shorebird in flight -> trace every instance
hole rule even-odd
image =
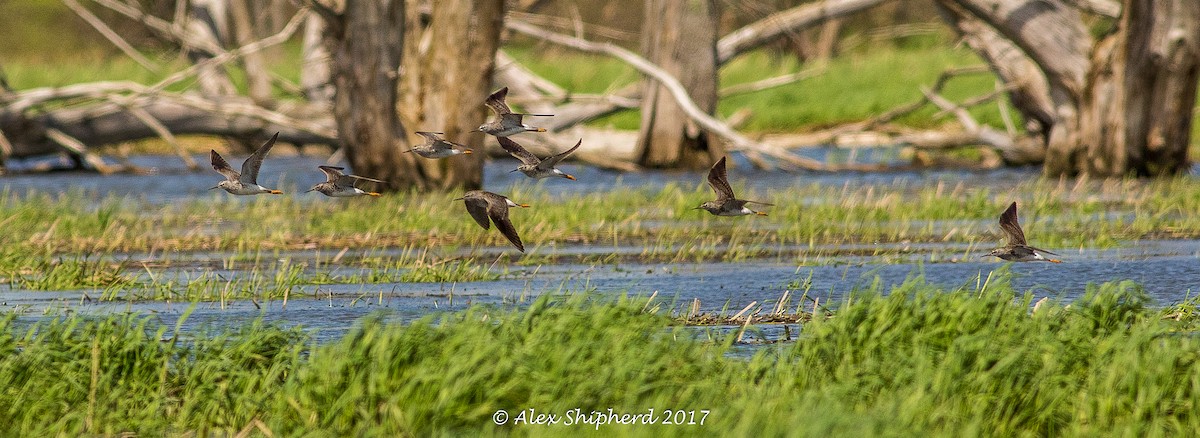
[[[1061,260],[1050,258],[1045,255],[1059,255],[1054,253],[1027,245],[1026,239],[1017,217],[1017,203],[1013,201],[1000,217],[999,224],[1007,239],[1005,246],[994,249],[983,257],[992,256],[998,257],[1004,260],[1021,262],[1032,261],[1044,261],[1061,264]]]
[[[527,208],[529,204],[519,204],[502,195],[480,190],[466,192],[463,197],[454,200],[463,200],[468,212],[475,221],[486,230],[490,228],[489,221],[495,223],[496,227],[519,251],[524,252],[523,244],[517,232],[509,218],[509,207],[516,207]]]
[[[546,132],[544,128],[528,126],[523,123],[523,116],[553,116],[549,114],[530,114],[514,113],[504,101],[509,87],[504,87],[490,95],[486,101],[486,105],[494,112],[494,117],[486,123],[480,125],[477,130],[497,137],[504,137],[528,131],[537,132]]]
[[[575,146],[561,153],[540,159],[519,144],[507,137],[497,137],[501,147],[523,163],[513,170],[522,172],[529,177],[537,179],[556,176],[572,180],[576,179],[575,177],[555,168],[557,164],[580,147],[582,139],[580,139]]]
[[[438,132],[416,131],[415,133],[425,138],[425,142],[412,148],[403,152],[413,152],[425,158],[436,159],[446,158],[454,155],[465,154],[472,154],[472,150],[460,144],[444,139],[439,136],[444,132]]]
[[[707,179],[709,184],[717,196],[716,200],[705,202],[694,209],[703,209],[714,215],[721,216],[737,216],[754,214],[764,216],[768,214],[752,210],[745,205],[750,203],[768,206],[772,206],[773,204],[755,201],[736,199],[732,189],[728,182],[726,167],[726,158],[722,157],[711,168]]]
[[[243,162],[240,173],[236,171],[214,150],[210,150],[211,164],[216,171],[225,176],[226,180],[221,181],[209,190],[220,188],[234,195],[252,195],[265,193],[274,194],[281,194],[281,191],[263,187],[256,182],[259,171],[264,159],[277,140],[278,132]]]
[[[359,180],[370,181],[380,183],[387,183],[381,180],[354,175],[350,175],[342,173],[343,167],[323,166],[317,166],[327,176],[327,181],[315,185],[304,193],[315,191],[331,197],[352,197],[366,195],[377,197],[381,194],[374,192],[369,192],[355,187],[355,183]]]

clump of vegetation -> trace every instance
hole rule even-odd
[[[499,234],[481,231],[446,194],[403,193],[346,205],[291,198],[252,199],[197,199],[180,204],[160,205],[124,198],[103,198],[77,191],[59,194],[4,192],[0,198],[0,283],[31,290],[103,289],[107,296],[129,295],[143,299],[212,299],[217,296],[282,297],[300,284],[484,281],[499,278],[511,264],[533,266],[550,263],[690,262],[768,260],[812,264],[839,263],[849,256],[869,256],[880,263],[971,260],[1002,241],[996,221],[1002,208],[1015,199],[1020,204],[1021,222],[1033,245],[1058,252],[1073,249],[1117,247],[1131,240],[1200,238],[1200,182],[1189,178],[1148,181],[1107,181],[1072,185],[1049,181],[1020,182],[1008,187],[973,187],[963,183],[941,183],[910,187],[797,185],[784,191],[746,194],[755,199],[777,200],[768,217],[720,218],[696,213],[692,208],[712,195],[699,181],[694,187],[629,188],[579,195],[557,195],[538,187],[517,189],[513,196],[535,207],[521,210],[517,228],[531,237],[528,255],[495,254],[508,245]],[[191,270],[181,277],[163,272],[215,256],[223,268],[247,272],[234,278],[220,278]],[[578,245],[613,249],[609,252],[571,250]],[[282,277],[274,271],[289,269]]]
[[[1027,435],[1182,434],[1200,427],[1200,341],[1190,334],[1198,321],[1187,303],[1156,310],[1139,287],[1129,282],[1092,285],[1084,298],[1072,303],[1045,303],[1032,310],[1032,295],[1014,292],[1004,275],[950,291],[915,278],[889,291],[873,285],[836,306],[833,316],[807,322],[796,342],[762,347],[750,358],[730,356],[733,334],[711,340],[697,329],[679,326],[645,299],[596,297],[591,295],[543,296],[524,309],[481,307],[400,324],[369,316],[340,341],[314,346],[301,330],[257,324],[231,331],[202,331],[187,337],[147,316],[69,316],[27,324],[9,315],[0,325],[0,420],[16,434],[230,434],[249,429],[275,434],[324,433],[339,435],[424,435],[429,433],[555,435],[594,425],[493,424],[493,414],[502,409],[514,416],[526,408],[559,415],[573,409],[640,413],[652,409],[708,410],[704,425],[600,425],[606,433],[642,435],[747,434]]]

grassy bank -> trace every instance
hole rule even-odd
[[[682,187],[670,184],[660,189],[623,188],[580,195],[556,195],[540,186],[507,194],[532,208],[512,210],[511,217],[531,253],[552,256],[556,245],[583,244],[607,246],[643,245],[652,257],[657,246],[687,245],[687,252],[703,256],[704,245],[729,244],[752,256],[781,244],[820,245],[904,242],[957,242],[990,245],[1000,237],[995,220],[1011,200],[1019,203],[1022,224],[1032,241],[1048,247],[1108,248],[1128,239],[1200,238],[1200,182],[1189,178],[1148,181],[1131,180],[1070,185],[1052,181],[1036,181],[1000,188],[952,183],[911,186],[873,185],[832,187],[813,184],[756,193],[742,189],[747,198],[774,202],[767,217],[714,217],[692,209],[713,196],[707,186]],[[133,199],[100,198],[79,192],[0,194],[0,223],[8,231],[0,236],[0,244],[63,253],[146,252],[212,250],[247,252],[284,249],[397,247],[421,249],[481,245],[507,246],[500,234],[479,229],[452,194],[404,193],[343,202],[282,197],[236,198],[222,195],[169,205],[149,204]]]
[[[524,408],[561,415],[573,409],[641,413],[668,409],[695,410],[695,424],[643,426],[601,425],[606,434],[649,435],[998,435],[1176,435],[1200,428],[1200,341],[1190,334],[1197,322],[1194,301],[1166,309],[1147,308],[1148,298],[1130,283],[1096,285],[1078,303],[1050,303],[1030,313],[1031,296],[1012,290],[1003,278],[957,290],[941,290],[917,278],[891,291],[863,290],[837,308],[834,317],[806,324],[798,342],[766,347],[749,359],[728,356],[730,342],[671,325],[671,318],[647,312],[645,299],[614,300],[582,296],[538,300],[526,309],[481,308],[398,325],[370,317],[338,342],[313,346],[301,331],[261,325],[185,337],[144,317],[122,316],[97,319],[73,316],[25,325],[8,316],[0,325],[0,420],[18,435],[141,433],[150,435],[258,430],[277,434],[389,435],[468,434],[565,435],[597,426],[512,424]],[[499,409],[510,414],[508,424],[496,427],[492,418]]]
[[[562,263],[679,262],[768,260],[812,264],[835,263],[850,255],[874,256],[879,263],[919,260],[939,262],[975,259],[1002,240],[995,220],[1009,201],[1019,201],[1021,221],[1032,244],[1055,251],[1117,247],[1133,239],[1200,238],[1200,183],[1192,179],[1092,183],[1076,186],[1040,181],[1003,189],[959,185],[834,187],[811,185],[745,196],[775,202],[768,217],[717,218],[691,208],[712,197],[707,187],[623,188],[593,194],[557,196],[539,187],[509,195],[533,208],[512,210],[512,220],[527,244],[526,255],[510,250],[497,260],[494,249],[510,247],[499,233],[478,228],[451,194],[402,194],[344,202],[283,197],[244,199],[220,196],[164,206],[127,199],[97,199],[81,193],[4,195],[0,200],[0,224],[8,231],[0,236],[0,281],[19,289],[42,290],[100,289],[112,297],[129,292],[140,298],[211,299],[272,291],[266,298],[280,298],[295,286],[310,284],[488,280],[502,274],[509,266]],[[164,268],[187,268],[196,274],[184,279],[159,275]],[[240,270],[244,275],[228,278],[203,273],[212,270]],[[914,251],[909,244],[944,243],[949,245]],[[308,254],[301,263],[289,260],[295,252]],[[576,251],[581,245],[613,251]]]

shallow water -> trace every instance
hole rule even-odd
[[[193,158],[204,167],[200,172],[191,172],[174,156],[141,155],[130,157],[130,162],[147,170],[150,174],[120,174],[103,176],[90,172],[23,173],[45,160],[12,160],[7,165],[10,173],[0,178],[0,186],[18,194],[34,189],[51,193],[55,188],[80,190],[101,196],[133,197],[153,203],[166,203],[190,198],[221,195],[208,190],[222,177],[207,166],[208,156],[198,155]],[[916,187],[939,181],[962,182],[968,186],[986,185],[1003,188],[1037,177],[1039,169],[1032,167],[986,171],[942,170],[825,173],[755,170],[746,160],[734,157],[730,169],[731,180],[761,193],[814,184],[834,186],[871,184]],[[511,192],[514,187],[525,188],[540,184],[553,186],[553,192],[566,195],[607,190],[619,187],[660,187],[671,183],[687,188],[705,185],[705,171],[665,171],[621,173],[565,162],[559,168],[578,177],[579,181],[535,181],[511,171],[520,163],[512,159],[489,160],[483,169],[486,189],[503,194]],[[313,185],[324,180],[324,175],[315,167],[326,164],[325,157],[295,155],[272,157],[263,165],[260,181],[265,186],[285,190],[285,195],[319,200],[319,195],[302,192]],[[238,167],[245,156],[236,156],[227,158]],[[1191,173],[1200,175],[1200,162]]]
[[[285,303],[281,300],[259,302],[244,300],[198,303],[184,327],[235,325],[256,317],[289,325],[298,324],[316,330],[319,339],[334,339],[347,331],[356,319],[379,310],[395,321],[409,321],[435,312],[461,310],[473,304],[509,305],[525,303],[542,294],[593,292],[613,296],[624,294],[646,298],[656,294],[655,302],[665,309],[683,312],[698,298],[703,312],[732,314],[754,301],[769,311],[786,291],[790,291],[789,311],[810,310],[816,302],[835,305],[851,293],[878,281],[887,288],[922,274],[927,281],[951,289],[962,286],[974,287],[1004,265],[1011,269],[1014,289],[1068,302],[1083,295],[1089,283],[1126,280],[1138,282],[1157,303],[1167,305],[1200,291],[1200,241],[1153,241],[1114,250],[1063,253],[1064,264],[1034,263],[1006,264],[983,258],[950,263],[926,263],[918,261],[893,264],[869,264],[865,258],[846,257],[837,264],[806,266],[777,262],[585,265],[567,264],[511,268],[500,280],[458,283],[389,283],[300,286]],[[73,312],[96,314],[139,312],[155,315],[170,326],[190,307],[188,303],[130,300],[98,301],[102,291],[47,292],[0,289],[0,310],[20,313],[29,318]],[[200,272],[217,272],[205,267],[176,270],[196,277]],[[227,276],[238,276],[238,272],[220,272]]]
[[[732,314],[754,301],[771,309],[787,289],[793,294],[788,309],[811,309],[815,301],[835,304],[854,291],[877,280],[885,286],[897,285],[914,276],[923,275],[927,281],[951,288],[986,280],[995,269],[1010,266],[1014,289],[1066,301],[1081,297],[1089,283],[1131,279],[1140,284],[1160,304],[1174,303],[1200,291],[1200,241],[1150,241],[1130,242],[1112,250],[1061,251],[1065,264],[1029,263],[1007,265],[990,258],[947,259],[946,254],[974,254],[979,249],[958,245],[924,244],[861,245],[830,247],[830,251],[867,250],[903,247],[907,252],[893,264],[877,264],[867,257],[825,257],[817,267],[784,256],[774,260],[733,263],[646,264],[628,263],[597,265],[563,264],[536,266],[511,266],[499,281],[459,283],[389,283],[304,286],[286,301],[255,302],[248,300],[197,303],[183,328],[237,325],[254,318],[311,328],[321,340],[335,339],[351,327],[356,320],[373,312],[384,312],[389,319],[406,322],[432,313],[460,310],[474,304],[513,305],[527,302],[537,295],[592,291],[609,295],[655,296],[665,309],[687,309],[695,298],[701,301],[701,311]],[[69,188],[103,196],[133,197],[156,203],[225,195],[205,190],[221,178],[214,171],[188,172],[175,157],[133,156],[134,164],[155,170],[153,174],[100,176],[92,173],[12,174],[0,178],[0,187],[18,195],[32,188],[45,192],[50,187]],[[733,178],[762,193],[818,183],[827,186],[890,184],[912,188],[940,181],[1003,188],[1036,176],[1036,169],[1001,170],[988,172],[942,171],[820,174],[804,172],[756,171],[744,163],[731,171]],[[188,303],[133,301],[97,301],[101,291],[34,292],[0,287],[0,311],[17,312],[29,320],[66,313],[105,314],[129,312],[152,314],[171,326],[193,305]],[[582,182],[552,181],[535,182],[510,171],[517,163],[512,160],[496,160],[484,166],[488,189],[502,193],[536,184],[550,185],[555,193],[568,194],[608,190],[618,187],[660,187],[669,183],[691,188],[703,184],[704,172],[650,172],[622,174],[568,164],[561,166]],[[316,169],[325,159],[311,156],[272,157],[263,168],[263,184],[287,190],[287,195],[318,199],[317,195],[299,193],[324,177]],[[223,270],[221,253],[169,254],[170,266],[163,274],[194,278],[203,273],[219,273],[226,278],[239,275],[239,270]],[[641,247],[559,246],[554,255],[641,253]],[[270,255],[297,261],[316,258],[317,251],[297,251]],[[19,171],[36,163],[12,162],[9,169]],[[943,251],[937,262],[928,262],[933,251]],[[503,248],[482,250],[499,253]],[[140,260],[149,255],[131,255]]]

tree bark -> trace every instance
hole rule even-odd
[[[1070,156],[1083,158],[1061,173],[1069,174],[1078,172],[1102,176],[1120,176],[1131,174],[1142,176],[1168,175],[1188,171],[1187,153],[1200,70],[1200,3],[1193,0],[1127,1],[1121,20],[1121,31],[1102,42],[1096,52],[1080,111],[1080,138],[1070,149],[1078,152]]]
[[[682,83],[695,103],[707,114],[715,113],[717,99],[716,33],[718,16],[716,2],[712,0],[646,0],[642,46],[645,56]],[[638,164],[647,167],[672,168],[702,168],[710,166],[717,158],[724,155],[724,150],[720,143],[710,140],[707,134],[696,126],[663,86],[656,80],[646,79],[644,87],[638,145]]]
[[[221,48],[225,47],[228,33],[226,4],[221,0],[192,0],[187,27],[187,31],[193,39],[211,46]],[[222,65],[216,66],[204,66],[197,77],[199,88],[207,97],[234,94],[236,89]],[[184,41],[188,58],[194,65],[217,55],[208,51],[202,46],[191,46],[189,41]]]
[[[411,172],[422,181],[422,188],[445,190],[459,188],[471,190],[482,187],[483,142],[489,140],[484,133],[474,131],[489,114],[484,102],[491,91],[495,59],[503,26],[504,0],[437,0],[426,10],[417,7],[418,0],[410,0],[404,26],[406,30],[397,110],[413,143],[422,140],[411,131],[444,132],[447,139],[475,147],[479,153],[432,161],[409,153],[403,157]]]
[[[245,54],[241,59],[249,97],[259,105],[265,108],[273,108],[276,104],[272,94],[270,74],[263,51]],[[233,35],[236,41],[236,46],[242,46],[260,39],[255,35],[250,0],[227,0],[234,30]]]
[[[941,10],[973,49],[988,61],[1000,77],[1013,86],[1012,103],[1028,119],[1027,134],[1041,137],[1046,147],[1044,173],[1048,176],[1090,175],[1103,177],[1168,175],[1187,170],[1188,145],[1200,67],[1200,2],[1189,0],[1125,0],[1119,23],[1113,32],[1094,44],[1076,7],[1063,0],[938,0]]]
[[[347,0],[340,14],[318,5],[317,9],[326,19],[326,43],[332,58],[331,76],[336,90],[333,107],[339,138],[348,160],[355,173],[389,181],[389,186],[376,188],[394,190],[423,185],[419,177],[410,171],[411,163],[404,160],[402,151],[407,149],[401,140],[404,130],[395,111],[397,101],[396,84],[404,36],[404,0]]]

